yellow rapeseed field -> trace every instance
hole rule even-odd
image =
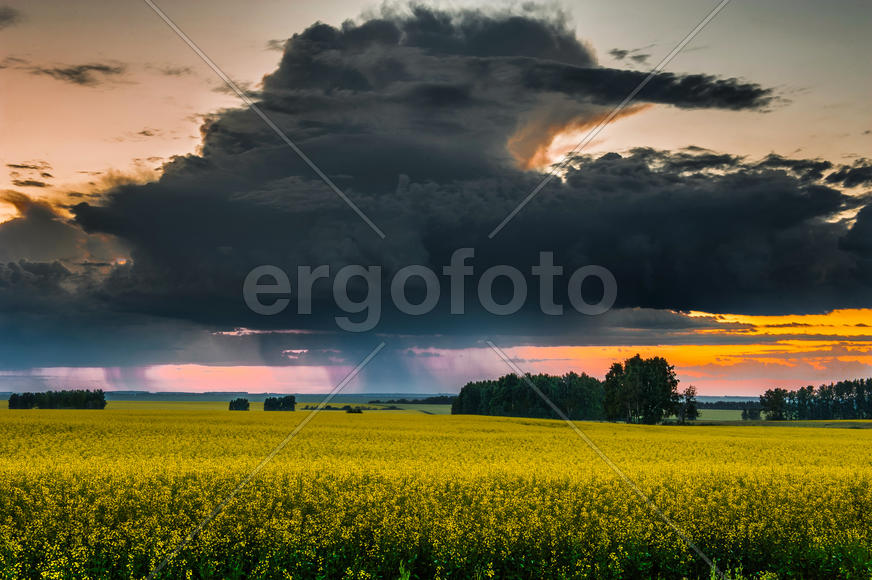
[[[708,568],[662,520],[640,501],[581,439],[560,421],[424,414],[410,411],[350,413],[322,412],[160,572],[163,578],[412,578],[709,577]],[[0,410],[0,578],[144,578],[309,412],[227,412],[225,404],[112,403],[104,411]],[[601,423],[578,424],[707,555],[733,576],[768,572],[777,576],[872,578],[872,429],[753,426],[643,426]]]

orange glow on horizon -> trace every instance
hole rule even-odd
[[[688,314],[692,317],[712,317],[720,323],[748,325],[752,328],[734,332],[745,334],[764,335],[822,335],[829,336],[836,335],[845,337],[872,336],[872,309],[841,309],[822,314],[786,315],[751,315],[715,314],[693,311]],[[723,332],[719,328],[708,332]]]
[[[872,309],[843,309],[824,314],[761,316],[690,312],[689,317],[711,319],[715,326],[686,333],[682,344],[570,346],[541,347],[537,346],[519,347],[507,350],[520,359],[534,361],[529,372],[566,372],[570,370],[583,371],[598,377],[604,376],[611,364],[639,354],[644,357],[661,356],[673,364],[682,381],[703,384],[702,394],[757,394],[772,386],[801,386],[872,375]]]

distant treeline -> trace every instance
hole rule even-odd
[[[655,424],[673,415],[681,422],[697,419],[696,390],[692,385],[679,394],[674,368],[662,357],[644,359],[637,355],[621,363],[614,363],[604,381],[582,374],[570,373],[560,376],[542,374],[525,376],[538,390],[570,419],[607,420],[622,420],[632,423]],[[452,414],[473,414],[541,418],[559,418],[557,412],[522,378],[512,374],[493,380],[471,382],[464,386],[452,406]]]
[[[815,387],[809,386],[793,390],[778,388],[767,390],[760,398],[760,405],[768,420],[843,420],[872,419],[872,379],[854,379]]]
[[[29,392],[11,394],[8,399],[8,409],[103,409],[106,405],[105,393],[101,390],[61,390],[35,393]]]
[[[716,410],[741,410],[741,418],[744,420],[761,420],[761,415],[762,407],[759,401],[713,401],[709,402],[699,402],[697,406],[701,409]]]
[[[341,407],[333,406],[328,404],[319,410],[330,411],[344,411],[348,413],[361,413],[365,410],[385,410],[377,407],[370,407],[355,405],[345,405]],[[319,405],[305,405],[302,410],[315,410],[319,409]]]
[[[704,402],[700,401],[697,406],[701,409],[724,410],[743,410],[752,407],[759,407],[760,405],[758,401],[712,401]]]
[[[681,422],[697,419],[700,409],[741,410],[743,420],[855,420],[872,419],[872,379],[859,379],[789,390],[782,388],[769,389],[756,401],[728,401],[696,402],[696,389],[691,386],[679,392],[674,368],[661,357],[643,359],[637,355],[621,363],[614,363],[603,381],[584,374],[569,373],[560,377],[544,374],[519,377],[513,374],[494,380],[471,382],[465,385],[452,404],[452,414],[472,414],[540,418],[559,418],[558,413],[528,384],[527,380],[570,419],[607,420],[621,420],[631,423],[655,424],[674,416]]]
[[[264,400],[264,411],[295,411],[296,399],[292,394],[287,396],[277,397],[269,397]]]
[[[521,378],[512,374],[503,376],[495,380],[487,380],[467,383],[461,390],[452,405],[452,414],[470,414],[543,418],[559,418],[553,409]],[[534,385],[571,419],[604,419],[603,406],[603,387],[600,381],[585,374],[568,373],[562,376],[554,376],[545,374],[527,375]]]
[[[457,397],[450,395],[440,395],[438,396],[434,396],[412,399],[403,398],[399,399],[393,399],[384,401],[378,400],[373,400],[369,401],[369,404],[417,404],[440,405],[451,405]]]

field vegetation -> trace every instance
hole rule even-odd
[[[161,572],[161,578],[414,578],[709,577],[709,569],[563,422],[544,419],[434,415],[411,412],[320,413]],[[279,413],[228,413],[225,405],[128,403],[99,412],[0,410],[0,578],[144,578],[308,414],[303,411]],[[869,578],[872,568],[872,463],[872,430],[804,428],[784,426],[655,426],[592,422],[578,425],[723,570],[749,577],[766,572],[783,577]]]

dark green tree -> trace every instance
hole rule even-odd
[[[604,402],[606,417],[610,420],[622,419],[630,423],[656,424],[665,417],[675,413],[680,399],[677,389],[678,381],[673,368],[662,356],[644,359],[638,354],[622,363],[614,363],[608,373],[604,383]]]
[[[267,397],[264,402],[264,411],[295,411],[296,400],[294,395],[287,395],[287,396],[277,397]]]
[[[768,389],[764,394],[760,396],[760,401],[761,409],[766,416],[766,420],[785,420],[788,414],[787,403],[787,399],[788,391],[782,388]]]
[[[697,419],[699,415],[699,411],[697,406],[696,395],[697,392],[695,386],[691,385],[682,391],[676,410],[676,414],[680,423],[684,423],[688,421],[693,421]]]
[[[605,416],[609,421],[624,420],[630,423],[632,415],[632,411],[629,400],[625,395],[623,380],[624,376],[624,368],[622,364],[617,362],[612,364],[606,376],[603,384],[604,394],[604,408]]]
[[[234,411],[236,410],[241,411],[248,411],[250,406],[248,399],[244,398],[236,398],[238,399],[231,400],[229,404],[229,410]]]

